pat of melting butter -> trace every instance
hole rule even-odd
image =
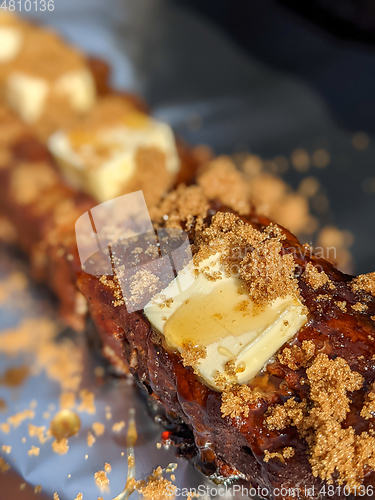
[[[247,383],[260,371],[282,345],[295,335],[307,320],[303,306],[300,301],[292,297],[280,298],[264,308],[260,309],[255,306],[239,279],[233,276],[227,276],[219,259],[219,253],[200,263],[197,277],[192,265],[188,266],[179,275],[162,293],[158,299],[149,302],[143,311],[155,329],[163,334],[168,345],[183,354],[187,344],[198,347],[205,347],[207,353],[205,359],[199,359],[192,365],[209,387],[220,390],[215,380],[217,373],[225,374],[227,361],[234,362],[238,383]],[[214,281],[209,277],[219,272],[222,278]]]
[[[34,76],[18,71],[10,73],[5,84],[5,94],[8,105],[27,123],[35,123],[41,118],[46,110],[48,97],[54,95],[60,97],[65,98],[72,109],[78,113],[87,112],[94,104],[96,97],[95,83],[90,72],[86,69],[80,69],[80,70],[69,72],[62,75],[52,84],[45,78]]]
[[[7,63],[15,59],[19,53],[21,49],[23,41],[23,36],[21,30],[17,28],[9,26],[0,26],[0,63]]]
[[[72,108],[74,110],[79,113],[83,113],[89,111],[94,104],[96,97],[96,93],[95,84],[91,72],[86,68],[85,68],[69,72],[62,75],[58,78],[54,85],[54,90],[56,93],[67,97]]]
[[[134,113],[133,120],[131,114],[123,122],[107,128],[94,131],[91,136],[84,133],[77,139],[77,134],[69,134],[63,131],[58,131],[49,138],[49,149],[59,164],[67,182],[91,195],[99,201],[103,202],[121,195],[126,187],[126,183],[136,174],[136,158],[137,150],[141,147],[156,147],[164,153],[166,158],[166,168],[172,174],[178,173],[180,166],[174,135],[169,125],[154,120],[140,113]]]
[[[40,118],[44,111],[49,90],[48,82],[42,78],[31,76],[21,72],[13,72],[8,77],[6,82],[5,93],[7,102],[13,110],[17,112],[26,123],[33,123]]]

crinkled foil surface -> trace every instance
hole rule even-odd
[[[111,500],[122,491],[126,483],[127,467],[126,440],[129,408],[135,408],[138,437],[135,449],[137,479],[147,478],[158,465],[165,469],[170,463],[177,463],[174,483],[181,488],[215,488],[215,484],[208,480],[184,459],[176,459],[173,447],[161,446],[163,428],[154,422],[147,410],[145,402],[133,382],[132,378],[120,380],[110,373],[100,357],[90,348],[84,335],[78,335],[64,327],[58,319],[53,300],[45,289],[35,285],[25,272],[27,268],[25,262],[13,256],[5,248],[0,251],[0,314],[1,322],[0,345],[0,403],[2,408],[0,414],[0,433],[0,455],[10,467],[5,473],[0,473],[0,500],[39,498],[52,498],[56,491],[60,500],[74,500],[80,492],[85,500],[92,500],[101,497],[105,500]],[[52,450],[53,435],[42,444],[37,436],[33,436],[28,425],[49,428],[51,420],[61,407],[61,393],[72,392],[68,387],[76,378],[81,379],[76,391],[76,403],[72,409],[81,419],[81,428],[78,434],[68,439],[69,450],[63,455]],[[105,463],[109,463],[113,469],[108,473],[109,489],[102,490],[96,483],[95,473],[104,469]],[[95,412],[90,404],[85,408],[79,395],[83,388],[94,394]],[[49,337],[41,343],[40,338],[50,327],[57,333],[55,347],[51,347]],[[5,425],[12,421],[12,417],[26,411],[32,411],[31,416],[20,423],[11,423],[8,430]],[[105,432],[100,436],[96,436],[92,426],[96,421],[105,425]],[[89,446],[88,432],[95,436],[95,442]],[[23,330],[29,340],[22,343]],[[38,449],[39,455],[32,454],[33,447]],[[42,491],[35,496],[34,490],[39,487]],[[130,498],[140,498],[136,491]],[[166,473],[163,477],[170,478],[171,474]]]

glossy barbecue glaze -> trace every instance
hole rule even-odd
[[[295,427],[288,427],[281,431],[270,431],[264,421],[266,410],[272,405],[284,402],[293,395],[298,402],[309,395],[309,386],[301,383],[301,379],[306,377],[305,369],[293,370],[280,363],[277,357],[249,384],[262,392],[262,399],[250,405],[249,415],[234,418],[221,416],[221,394],[211,390],[202,383],[189,367],[184,367],[178,354],[167,349],[160,335],[153,331],[148,321],[142,312],[128,314],[125,306],[112,307],[113,297],[111,291],[100,283],[99,279],[83,273],[78,282],[81,291],[88,300],[90,312],[104,342],[115,350],[116,354],[129,362],[130,370],[146,388],[152,400],[157,402],[172,422],[183,422],[193,432],[197,451],[196,463],[210,476],[220,478],[243,477],[249,484],[265,486],[271,490],[281,486],[306,488],[315,486],[314,498],[319,498],[318,492],[324,484],[321,480],[313,477],[308,459],[308,448],[304,440],[300,439]],[[289,345],[300,345],[303,340],[312,340],[316,347],[316,353],[326,353],[330,358],[341,357],[347,361],[352,370],[359,372],[365,379],[363,390],[353,393],[351,408],[343,427],[351,425],[359,432],[370,429],[373,423],[360,417],[364,394],[375,379],[375,361],[371,358],[375,352],[375,322],[369,318],[375,314],[375,298],[366,295],[368,309],[365,314],[353,311],[350,306],[356,304],[362,298],[353,293],[347,284],[353,277],[341,273],[325,260],[315,258],[308,248],[301,246],[293,235],[285,230],[287,238],[283,243],[283,253],[294,253],[299,276],[309,262],[324,270],[336,287],[333,291],[326,285],[316,292],[299,277],[300,292],[310,313],[308,322],[291,341]],[[296,454],[284,463],[278,459],[264,463],[264,451],[275,452],[292,445]],[[261,230],[270,222],[253,214],[242,219]],[[375,475],[372,470],[365,475],[365,484],[374,484]],[[347,313],[334,303],[347,301]],[[210,212],[211,216],[218,210],[228,210],[215,205]],[[180,453],[184,454],[183,440]],[[175,439],[181,441],[177,431]],[[187,454],[191,452],[191,447],[187,446]],[[324,299],[318,295],[330,295]],[[289,498],[285,495],[278,498]],[[340,498],[334,495],[330,498]]]

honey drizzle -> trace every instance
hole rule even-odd
[[[125,487],[123,491],[117,496],[112,500],[127,500],[134,491],[136,487],[136,481],[135,476],[136,472],[134,446],[137,440],[138,434],[137,434],[135,418],[135,409],[130,407],[129,412],[129,418],[127,438],[127,458],[128,464],[127,479]]]
[[[129,419],[127,437],[127,455],[128,467],[126,484],[124,490],[112,500],[128,500],[131,495],[137,488],[140,482],[135,479],[136,475],[135,456],[134,449],[138,436],[135,417],[136,413],[134,408],[129,408]],[[163,472],[172,473],[177,469],[178,465],[177,463],[169,463],[165,469],[159,469]],[[149,476],[145,481],[149,482],[152,476]]]

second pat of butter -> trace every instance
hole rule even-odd
[[[67,182],[93,196],[99,202],[103,202],[123,194],[126,184],[136,174],[136,156],[138,148],[157,148],[165,155],[166,169],[172,174],[177,174],[180,164],[173,132],[167,124],[156,121],[144,115],[144,119],[134,120],[135,126],[130,119],[105,129],[80,134],[79,132],[67,133],[61,130],[52,135],[49,141],[49,149],[60,165],[63,174]]]

